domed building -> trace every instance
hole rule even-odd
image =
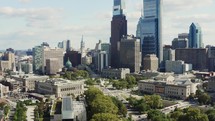
[[[69,61],[69,57],[65,65],[65,67],[68,69],[72,68],[72,64],[70,60]]]

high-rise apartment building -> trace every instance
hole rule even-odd
[[[129,68],[131,72],[140,72],[141,62],[141,54],[140,45],[140,41],[139,39],[132,36],[124,36],[121,41],[120,44],[120,67],[123,68]]]
[[[50,59],[46,59],[46,74],[53,75],[57,74],[58,71],[59,73],[61,66],[60,68],[59,60],[60,59],[54,58],[48,58]]]
[[[119,57],[120,45],[121,37],[122,39],[123,35],[127,35],[127,23],[126,16],[124,14],[125,4],[124,0],[114,0],[113,13],[113,15],[111,23],[111,36],[110,40],[111,46],[111,64],[112,68],[118,68],[120,64],[119,63]]]
[[[59,70],[63,68],[64,67],[63,64],[63,56],[64,50],[62,49],[56,48],[52,49],[48,47],[44,47],[42,53],[42,72],[45,73],[46,67],[46,60],[49,59],[54,58],[58,59],[59,63]]]
[[[36,73],[42,73],[42,57],[43,47],[41,46],[37,46],[33,48],[33,71]]]
[[[163,55],[162,36],[162,0],[143,0],[144,8],[143,13],[145,14],[140,17],[137,27],[136,36],[140,38],[141,40],[142,55],[142,59],[148,54],[155,54],[159,59],[160,64],[163,60]]]
[[[200,25],[197,23],[193,23],[190,25],[189,36],[189,48],[203,48],[204,44],[203,46],[202,37],[202,31]]]

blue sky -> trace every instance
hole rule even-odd
[[[11,47],[17,49],[28,49],[40,44],[44,41],[46,41],[53,47],[55,47],[59,41],[70,39],[72,43],[72,47],[76,49],[80,47],[81,36],[84,35],[85,44],[87,48],[94,48],[96,43],[101,39],[104,42],[109,42],[110,34],[110,23],[112,15],[112,8],[113,0],[0,0],[0,29],[1,27],[0,36],[0,50]],[[203,41],[205,45],[210,44],[215,45],[215,40],[213,35],[215,34],[215,0],[167,0],[163,0],[163,36],[164,44],[170,44],[173,38],[177,37],[177,33],[189,32],[189,25],[193,22],[198,22],[202,28],[203,34]],[[126,14],[128,21],[128,33],[135,35],[136,27],[139,18],[141,14],[142,0],[126,0]]]

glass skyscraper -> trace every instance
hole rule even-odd
[[[124,14],[125,4],[124,0],[114,0],[113,13],[113,15],[111,23],[111,36],[110,40],[111,46],[111,67],[114,68],[119,68],[120,66],[119,56],[120,48],[120,42],[123,36],[123,35],[127,35],[127,23],[126,16]]]
[[[189,48],[203,48],[202,37],[202,32],[201,28],[198,23],[193,23],[190,25],[189,34]]]
[[[141,39],[142,57],[143,58],[148,54],[156,54],[156,55],[159,59],[160,63],[161,63],[163,59],[163,55],[162,36],[162,0],[143,0],[144,7],[143,11],[144,15],[141,16],[138,23],[137,27],[136,36],[140,38]]]

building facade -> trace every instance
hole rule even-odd
[[[102,72],[102,77],[105,78],[120,79],[125,79],[127,74],[130,74],[130,69],[128,68],[123,68],[115,69],[109,68],[107,69],[103,69]]]
[[[144,58],[147,54],[154,54],[158,57],[159,61],[159,65],[163,60],[163,55],[162,36],[162,0],[143,0],[144,7],[143,14],[144,12],[144,16],[142,15],[139,20],[137,27],[136,36],[141,38],[142,57]]]
[[[143,93],[156,94],[166,97],[169,97],[182,99],[186,99],[192,94],[194,89],[191,88],[193,88],[198,89],[192,86],[196,84],[194,84],[189,80],[187,80],[172,82],[161,81],[149,80],[141,80],[140,82],[139,80],[138,87],[139,91]]]
[[[98,59],[97,63],[98,62],[97,64],[98,68],[97,68],[100,73],[104,68],[108,68],[109,64],[108,66],[109,62],[109,57],[107,52],[105,51],[100,51],[98,54],[97,59]]]
[[[184,63],[185,62],[180,60],[174,61],[167,60],[165,63],[165,68],[166,72],[174,72],[176,74],[184,74],[184,73],[192,70],[192,64],[188,64]]]
[[[123,0],[114,0],[113,13],[113,15],[111,23],[111,36],[110,40],[111,46],[111,67],[114,68],[118,68],[120,66],[119,57],[120,45],[119,45],[121,40],[123,36],[123,35],[127,35],[127,23],[126,16],[124,14],[125,5],[125,1]]]
[[[144,65],[143,67],[145,71],[146,70],[157,71],[159,66],[158,63],[159,65],[158,58],[157,59],[156,55],[152,54],[151,55],[149,54],[145,56],[143,61]]]
[[[46,59],[46,74],[50,75],[54,75],[58,73],[56,72],[59,72],[61,70],[62,66],[60,66],[60,64],[59,59],[55,58],[48,58],[50,59]]]
[[[64,55],[64,66],[68,60],[68,57],[71,63],[72,63],[73,67],[75,67],[81,64],[82,62],[81,63],[82,59],[82,56],[80,52],[76,51],[67,51]]]
[[[74,81],[68,80],[57,78],[55,79],[49,79],[44,82],[36,82],[36,91],[39,93],[44,94],[48,94],[55,95],[57,97],[71,96],[73,95],[77,96],[84,93],[84,81],[82,80]]]
[[[172,49],[183,48],[188,48],[188,39],[184,39],[176,38],[172,41]]]
[[[141,62],[141,54],[140,45],[140,41],[139,39],[132,36],[124,36],[121,41],[120,44],[120,67],[123,68],[129,68],[131,72],[135,72],[136,73],[140,72]]]
[[[163,61],[166,62],[164,61],[169,60],[174,61],[175,59],[175,50],[173,50],[171,46],[164,46],[163,49]]]
[[[192,64],[193,71],[194,70],[199,70],[201,71],[208,70],[208,49],[202,48],[203,49],[199,48],[200,49],[196,48],[189,48],[185,49],[176,49],[176,60],[181,60],[185,62],[185,63]]]
[[[59,63],[59,70],[63,68],[64,67],[63,62],[63,56],[64,50],[62,49],[56,48],[52,49],[48,47],[44,47],[43,49],[42,56],[42,72],[45,73],[47,72],[45,72],[46,70],[46,60],[49,59],[54,58],[58,59]]]
[[[33,48],[33,71],[36,73],[42,73],[42,68],[43,64],[41,63],[43,63],[42,58],[43,47],[41,46],[37,46]]]
[[[203,48],[204,46],[203,47],[202,36],[202,31],[200,25],[197,23],[193,23],[190,25],[189,36],[189,48]]]

